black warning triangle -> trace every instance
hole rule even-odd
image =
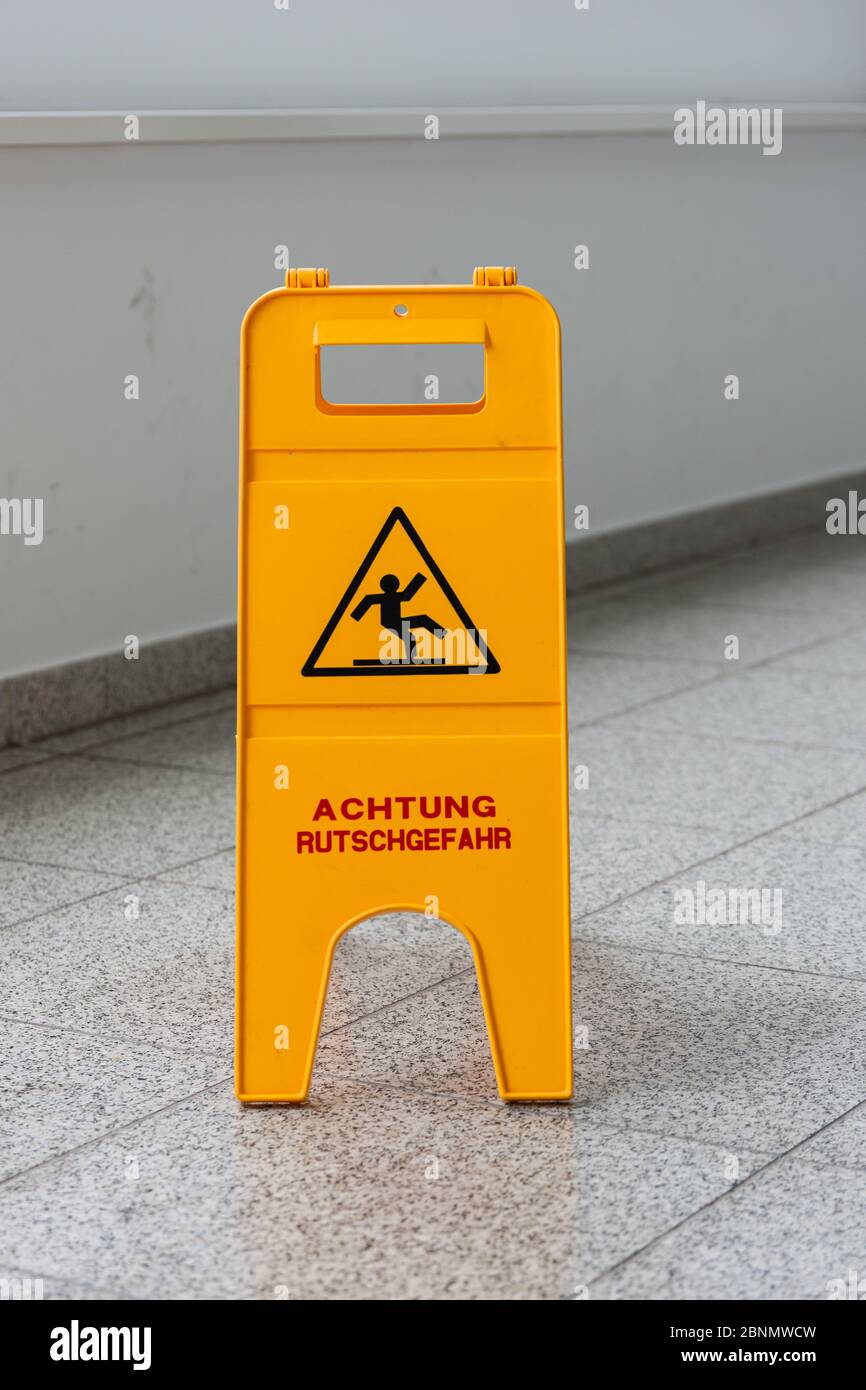
[[[487,646],[483,632],[479,631],[402,508],[396,506],[388,516],[303,666],[301,674],[310,677],[343,676],[461,675],[496,674],[500,671],[499,663]],[[436,582],[459,619],[478,653],[478,661],[473,664],[449,664],[443,659],[409,659],[386,662],[377,657],[359,655],[349,663],[337,665],[318,665],[319,661],[385,543],[398,525],[422,560],[427,572]],[[384,586],[376,594],[362,595],[359,607],[382,605]],[[435,624],[427,615],[421,615],[420,626],[433,633]],[[404,617],[401,627],[404,642],[414,643],[414,637],[408,634],[408,625]],[[405,600],[405,593],[396,595],[398,613],[403,617],[400,599]],[[382,626],[387,628],[385,613],[381,608]]]

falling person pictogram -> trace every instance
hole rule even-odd
[[[303,677],[358,677],[498,674],[501,666],[487,646],[486,631],[478,628],[403,509],[397,505],[390,512],[301,669]],[[358,655],[358,623],[372,611],[379,619],[379,655]],[[425,583],[434,615],[424,612],[404,616],[404,610]],[[430,652],[412,636],[413,627],[419,634],[427,632],[433,639]],[[361,630],[370,641],[373,621],[368,621]],[[402,590],[400,578],[404,573],[414,575]]]
[[[427,631],[441,641],[446,635],[446,630],[425,613],[404,617],[402,611],[403,605],[411,600],[426,581],[426,577],[419,571],[404,589],[400,590],[398,576],[389,573],[382,576],[379,582],[381,592],[366,594],[351,612],[350,617],[359,622],[371,607],[378,606],[382,628],[394,634],[403,644],[406,660],[413,664],[437,664],[434,659],[428,660],[418,657],[414,631]],[[373,659],[362,658],[355,661],[355,665],[369,665]]]

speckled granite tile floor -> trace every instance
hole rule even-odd
[[[815,535],[581,595],[572,602],[569,649],[571,759],[588,767],[589,785],[571,797],[577,1068],[572,1105],[507,1108],[498,1103],[468,946],[444,924],[397,915],[362,923],[338,947],[310,1105],[295,1109],[239,1108],[231,1092],[233,860],[232,692],[179,703],[11,750],[0,757],[0,1034],[0,1277],[42,1278],[46,1298],[623,1299],[826,1298],[835,1281],[866,1265],[866,662],[866,562],[857,542]],[[739,660],[724,655],[731,635],[741,640]]]

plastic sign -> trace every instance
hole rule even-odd
[[[325,270],[289,270],[286,288],[264,295],[247,311],[242,330],[238,740],[237,1094],[242,1101],[302,1102],[308,1094],[333,952],[340,935],[365,918],[394,911],[425,913],[431,932],[457,928],[471,944],[500,1095],[510,1101],[567,1099],[572,1088],[569,931],[560,350],[557,315],[540,295],[517,284],[513,268],[478,269],[470,286],[333,287]],[[478,401],[429,400],[420,378],[417,404],[333,404],[321,394],[320,353],[326,345],[412,346],[481,343],[485,354],[484,393]]]

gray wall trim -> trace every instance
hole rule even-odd
[[[825,529],[826,505],[830,497],[845,496],[850,489],[866,496],[866,467],[817,481],[596,535],[590,532],[566,545],[566,580],[569,593],[720,555],[762,541],[778,540],[797,531]]]
[[[234,685],[236,669],[236,626],[226,625],[170,639],[141,644],[139,660],[127,661],[120,651],[0,680],[0,744],[19,745],[111,718]]]
[[[228,624],[196,633],[142,645],[139,661],[125,661],[121,651],[0,680],[0,746],[20,745],[86,725],[231,686],[236,676],[236,628]],[[866,496],[866,467],[832,478],[573,541],[565,549],[568,593],[715,556],[758,542],[778,540],[797,531],[824,529],[827,499],[854,491]]]
[[[672,137],[675,109],[690,103],[674,101],[660,104],[477,108],[362,108],[291,110],[87,111],[33,111],[0,113],[0,146],[111,145],[217,142],[260,140],[423,139],[425,115],[439,116],[441,138],[468,137],[665,134]],[[785,131],[804,130],[828,133],[866,128],[866,103],[782,103]],[[131,113],[140,117],[139,141],[133,143],[124,137],[124,118]],[[708,105],[747,107],[766,103],[724,100],[708,101]]]

